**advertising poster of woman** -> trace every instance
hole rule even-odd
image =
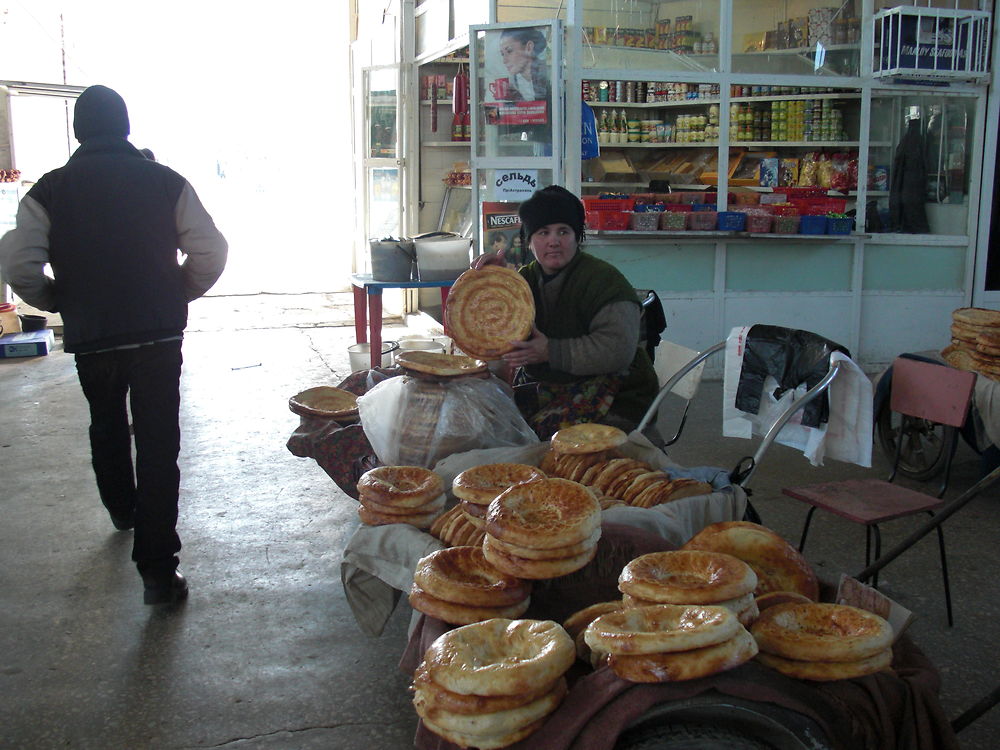
[[[485,39],[485,59],[483,100],[487,125],[548,125],[550,121],[551,99],[548,26],[508,28],[489,32]]]

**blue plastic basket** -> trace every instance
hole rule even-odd
[[[692,203],[691,207],[693,211],[713,211],[713,212],[717,210],[717,204],[713,203],[709,204],[710,203]]]
[[[810,235],[821,235],[827,233],[828,223],[828,218],[823,215],[803,215],[800,220],[799,233]]]
[[[827,233],[831,234],[846,235],[851,233],[854,221],[852,217],[827,217],[828,223]]]
[[[746,214],[742,212],[730,212],[719,212],[717,216],[718,220],[717,226],[720,231],[744,231],[746,224]]]

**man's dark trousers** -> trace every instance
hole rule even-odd
[[[123,519],[135,516],[135,532],[132,557],[145,581],[156,581],[169,577],[177,567],[181,543],[176,531],[178,513],[179,469],[177,463],[180,444],[179,413],[179,385],[182,361],[180,340],[76,355],[77,372],[91,412],[90,438],[93,465],[102,502],[113,516]],[[126,397],[130,403],[135,442],[135,471],[133,475],[132,449]]]

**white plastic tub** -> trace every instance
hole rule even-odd
[[[445,281],[454,280],[470,267],[472,239],[463,237],[445,236],[437,237],[418,238],[414,240],[417,263],[418,281]]]

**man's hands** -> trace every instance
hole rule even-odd
[[[511,342],[514,347],[512,351],[502,355],[502,359],[512,367],[517,367],[549,361],[548,338],[533,325],[530,339],[523,341]]]

